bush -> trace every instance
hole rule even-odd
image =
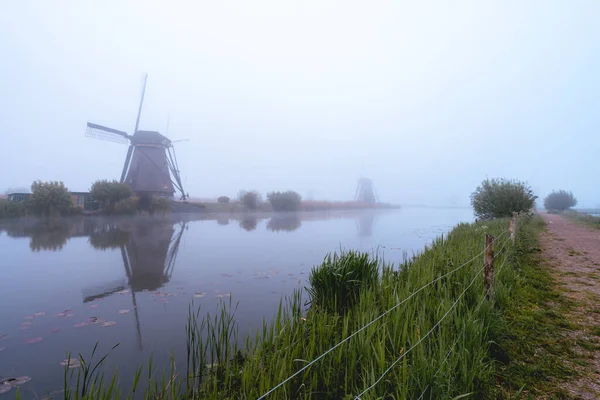
[[[309,280],[311,287],[306,289],[309,295],[311,306],[325,311],[342,313],[349,309],[358,301],[361,291],[366,290],[374,286],[378,280],[379,260],[370,258],[368,254],[354,251],[348,251],[340,254],[328,255],[324,260],[321,265],[313,268],[310,273]]]
[[[228,204],[230,202],[230,198],[226,196],[221,196],[217,198],[217,202],[221,204]]]
[[[62,182],[57,181],[51,182],[43,182],[38,180],[32,184],[31,188],[32,194],[28,201],[28,205],[33,213],[38,216],[53,216],[69,215],[72,207],[72,201],[71,196],[67,189]]]
[[[125,184],[120,183],[115,180],[110,181],[106,180],[98,180],[92,184],[90,194],[92,199],[101,203],[106,208],[109,213],[114,211],[116,204],[120,201],[131,197],[132,193],[130,188]]]
[[[261,200],[261,197],[259,193],[255,191],[241,191],[238,196],[239,200],[244,206],[247,210],[256,210]]]
[[[554,191],[547,196],[544,200],[544,207],[546,210],[559,211],[564,211],[575,206],[577,204],[577,200],[572,193],[565,190],[560,190],[558,191]]]
[[[482,219],[490,219],[507,217],[511,217],[514,212],[529,212],[533,207],[537,198],[534,194],[529,185],[524,182],[515,180],[499,179],[486,179],[482,183],[471,195],[471,204],[474,210],[475,216]]]
[[[152,202],[150,206],[150,211],[151,213],[160,212],[167,212],[171,210],[171,202],[168,198],[157,196],[153,196],[152,198]]]
[[[287,191],[285,192],[272,192],[268,193],[267,198],[270,203],[275,211],[296,211],[300,208],[301,202],[301,195],[294,191]]]
[[[81,206],[76,206],[72,205],[70,209],[70,215],[82,215],[84,210],[85,209]]]
[[[0,218],[15,218],[23,216],[26,214],[26,207],[23,203],[19,203],[11,202],[6,199],[0,199]]]
[[[119,215],[129,215],[134,214],[137,212],[139,205],[139,198],[135,197],[128,197],[130,198],[123,199],[114,204],[112,212]]]

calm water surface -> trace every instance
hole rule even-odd
[[[342,247],[372,251],[379,249],[386,261],[400,262],[404,252],[414,253],[459,222],[473,220],[469,209],[430,209],[406,208],[401,210],[322,213],[308,213],[293,215],[242,216],[182,221],[84,218],[50,226],[22,225],[0,226],[0,257],[2,268],[0,290],[0,377],[31,376],[32,380],[21,387],[28,398],[62,388],[63,368],[59,365],[67,351],[88,355],[97,341],[102,354],[119,342],[120,347],[109,356],[110,365],[118,365],[122,383],[127,384],[137,368],[153,355],[155,365],[167,367],[172,353],[182,368],[185,364],[185,326],[189,305],[192,300],[202,307],[202,312],[214,312],[220,300],[240,302],[236,314],[241,337],[256,330],[275,313],[281,297],[307,285],[307,277],[311,267],[321,262],[325,255]],[[13,391],[2,396],[15,397]]]

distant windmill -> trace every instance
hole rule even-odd
[[[153,195],[172,198],[175,192],[175,187],[181,194],[181,199],[185,200],[187,196],[183,188],[176,156],[172,141],[158,132],[152,131],[138,130],[146,86],[147,74],[144,78],[143,88],[134,130],[132,136],[125,132],[88,122],[84,136],[126,144],[129,143],[129,147],[123,167],[120,182],[127,184],[136,195],[143,198],[149,198]]]
[[[356,201],[368,203],[378,203],[379,199],[377,194],[374,188],[373,183],[370,179],[366,178],[360,178],[357,183],[357,187],[354,199]]]

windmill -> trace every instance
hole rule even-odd
[[[368,203],[379,203],[379,199],[377,194],[374,188],[373,183],[370,179],[366,178],[360,178],[358,181],[354,199],[356,201]]]
[[[173,198],[176,188],[181,194],[181,199],[184,200],[188,197],[183,188],[179,168],[172,141],[156,131],[138,130],[146,86],[147,74],[144,78],[143,88],[134,130],[132,136],[125,132],[88,122],[85,134],[88,137],[125,144],[129,143],[129,146],[119,181],[128,185],[134,194],[141,198],[148,199],[155,195],[162,197]]]

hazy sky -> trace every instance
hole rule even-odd
[[[362,174],[372,178],[383,202],[469,204],[469,195],[485,176],[526,179],[541,197],[553,189],[571,189],[584,207],[600,204],[598,153],[600,146],[600,2],[591,1],[339,1],[218,1],[204,2],[146,1],[18,1],[4,1],[0,6],[0,119],[2,139],[0,150],[0,191],[12,186],[28,186],[34,179],[61,180],[72,190],[87,190],[94,179],[119,178],[127,146],[83,137],[87,120],[130,132],[134,128],[143,72],[150,74],[140,128],[165,132],[170,113],[169,138],[191,140],[175,144],[185,188],[193,197],[235,196],[239,189],[276,190],[295,189],[303,195],[329,199],[350,199],[354,194],[357,178]]]

